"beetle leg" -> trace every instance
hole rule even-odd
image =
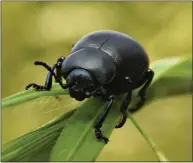
[[[56,69],[57,64],[55,64],[52,68],[47,65],[47,64],[43,62],[35,61],[35,65],[41,65],[45,67],[49,72],[47,78],[49,75],[51,79],[52,76],[54,76],[56,82],[60,84],[60,86],[64,89],[68,88],[70,86],[67,84],[63,84],[60,78],[58,77],[57,76],[54,72],[55,67]],[[44,88],[44,86],[41,86],[33,83],[28,85],[27,84],[26,89],[27,89],[32,86],[38,90],[43,90]],[[50,72],[50,75],[49,74]]]
[[[152,81],[154,76],[154,72],[150,69],[146,72],[145,80],[146,79],[144,83],[145,83],[143,87],[141,88],[138,94],[138,95],[140,98],[140,100],[138,104],[133,108],[129,109],[129,112],[133,112],[138,110],[139,109],[144,105],[146,98],[145,99],[146,93],[146,91],[149,86],[150,85]]]
[[[110,96],[109,99],[108,103],[103,113],[102,114],[97,120],[94,127],[95,129],[95,135],[97,139],[101,139],[105,141],[105,143],[108,143],[109,139],[108,141],[108,138],[103,135],[101,130],[99,129],[101,128],[103,123],[109,112],[112,106],[113,100],[113,96]]]
[[[129,87],[130,89],[129,84],[132,84],[132,82],[130,78],[131,77],[125,77],[126,81],[127,79],[128,84],[128,91],[126,96],[123,102],[120,110],[122,114],[122,117],[119,123],[119,124],[116,125],[115,128],[121,128],[125,123],[127,119],[127,110],[128,106],[130,103],[132,95],[132,91],[129,89]]]
[[[56,65],[56,76],[57,76],[60,81],[61,79],[61,75],[60,71],[61,69],[62,63],[66,58],[62,56],[63,57],[58,58]],[[55,80],[56,83],[59,83],[57,82],[59,81]]]
[[[66,58],[62,56],[63,57],[58,58],[56,65],[55,63],[56,69],[56,73],[55,75],[54,71],[51,70],[46,67],[45,68],[49,69],[47,70],[51,72],[55,79],[55,82],[60,84],[60,86],[64,89],[68,88],[72,83],[70,84],[63,84],[61,80],[60,70],[62,65],[62,63]]]
[[[119,124],[116,125],[115,128],[121,128],[125,123],[127,119],[127,109],[129,104],[130,104],[132,93],[132,91],[129,91],[127,94],[127,95],[124,100],[123,102],[120,110],[122,114],[122,118],[119,123]]]
[[[31,87],[32,87],[39,91],[46,90],[50,90],[52,86],[52,76],[53,76],[51,71],[49,71],[46,78],[45,85],[44,86],[42,85],[38,85],[34,83],[31,83],[26,86],[26,90],[30,88]],[[47,65],[53,72],[55,68],[55,65],[51,67],[51,68]],[[39,64],[34,63],[37,65]]]

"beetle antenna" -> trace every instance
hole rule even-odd
[[[34,64],[37,65],[41,65],[46,68],[46,69],[52,73],[54,71],[52,71],[51,67],[46,64],[46,63],[39,61],[35,61]],[[54,69],[56,67],[54,64]],[[53,75],[54,74],[52,74],[52,75]]]
[[[50,73],[51,71],[51,73],[54,77],[56,81],[57,82],[58,82],[63,89],[65,89],[69,87],[70,85],[71,87],[71,83],[67,84],[63,84],[59,77],[57,77],[54,71],[55,67],[56,69],[57,64],[53,65],[53,69],[50,69],[52,68],[45,63],[40,61],[35,61],[34,64],[37,65],[41,65],[46,68]]]
[[[57,64],[53,65],[53,69],[50,69],[52,68],[45,63],[40,61],[35,61],[34,64],[37,65],[41,65],[46,68],[50,73],[51,71],[51,73],[54,77],[56,80],[58,78],[55,73],[54,70],[56,66],[56,65]]]

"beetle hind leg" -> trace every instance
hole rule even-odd
[[[116,125],[115,128],[121,128],[125,123],[127,119],[127,109],[129,104],[130,104],[132,93],[132,91],[129,91],[127,94],[127,95],[124,100],[122,104],[121,109],[120,109],[122,114],[122,118],[119,123],[119,124]]]
[[[127,119],[127,109],[130,103],[132,94],[132,90],[129,89],[129,87],[130,89],[129,84],[132,84],[132,82],[129,77],[124,78],[127,80],[128,85],[128,91],[126,96],[121,106],[121,109],[120,110],[122,114],[122,118],[119,123],[119,124],[116,125],[115,128],[121,128],[125,123]]]
[[[153,70],[149,69],[146,73],[146,75],[144,79],[145,79],[144,85],[139,91],[138,95],[140,98],[139,104],[138,102],[137,105],[133,108],[129,109],[129,112],[134,112],[138,110],[144,105],[146,98],[146,91],[149,86],[151,83],[153,79],[154,75],[154,74]]]

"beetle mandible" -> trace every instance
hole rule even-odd
[[[44,85],[38,85],[34,83],[28,84],[26,87],[27,90],[31,86],[38,91],[49,90],[52,88],[52,77],[54,77],[56,82],[64,89],[68,89],[70,96],[76,100],[81,101],[92,96],[104,100],[107,104],[104,111],[96,121],[94,126],[96,139],[102,139],[106,143],[108,142],[108,138],[103,135],[100,129],[111,108],[115,96],[125,93],[127,94],[121,106],[120,110],[122,117],[121,122],[114,127],[116,128],[120,128],[125,124],[127,117],[127,109],[130,102],[131,101],[132,91],[137,88],[142,87],[138,93],[140,100],[138,104],[131,110],[136,110],[142,107],[145,101],[146,91],[153,79],[154,73],[149,67],[149,59],[144,49],[136,40],[125,34],[120,32],[109,30],[102,30],[87,34],[74,44],[72,46],[71,54],[66,58],[61,56],[52,67],[43,62],[35,61],[34,65],[42,65],[49,71]],[[62,78],[66,80],[65,85],[62,81]]]

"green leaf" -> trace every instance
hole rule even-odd
[[[94,161],[100,152],[103,148],[104,144],[103,142],[98,142],[93,135],[93,130],[92,126],[98,114],[103,111],[104,106],[100,105],[98,100],[93,99],[93,103],[86,104],[80,107],[76,113],[68,120],[68,124],[64,126],[64,128],[53,149],[51,157],[51,161]],[[190,71],[190,66],[191,64],[186,59],[182,60],[178,58],[174,58],[169,60],[168,59],[162,60],[152,65],[152,68],[155,72],[155,77],[153,83],[154,84],[165,74],[176,67],[180,66],[183,68],[188,68],[186,71]],[[114,128],[114,127],[117,122],[119,114],[120,116],[119,109],[121,104],[124,96],[123,96],[118,100],[116,102],[108,116],[106,121],[103,126],[103,130],[105,135],[109,136]],[[158,87],[154,88],[155,94],[149,94],[149,101],[156,98],[156,94],[159,94]],[[186,67],[183,64],[190,64]],[[65,133],[71,133],[69,136]],[[87,153],[88,149],[90,154]],[[180,84],[184,86],[184,83]],[[189,78],[190,80],[190,75]]]
[[[64,123],[75,111],[75,110],[68,112],[65,114],[48,123],[40,128],[37,129],[18,138],[14,139],[8,143],[3,146],[2,156],[2,160],[5,161],[49,161],[49,155],[53,146],[63,127]]]
[[[159,161],[163,161],[164,162],[168,161],[168,160],[162,151],[156,144],[151,137],[146,134],[148,133],[145,133],[145,132],[136,121],[133,116],[129,113],[128,116],[132,122],[134,126],[135,126],[145,139],[151,147],[155,153]]]
[[[59,84],[53,84],[52,90],[48,91],[43,91],[39,92],[34,90],[29,90],[20,92],[8,97],[7,97],[2,100],[2,108],[4,108],[15,105],[31,100],[44,96],[53,96],[62,95],[66,95],[68,94],[66,90],[62,89],[57,85]]]
[[[76,109],[76,110],[69,118],[61,119],[61,121],[55,121],[50,124],[38,129],[23,136],[13,140],[3,146],[2,159],[4,161],[32,161],[34,157],[38,158],[34,161],[94,161],[105,145],[102,141],[98,141],[95,137],[93,131],[93,124],[98,115],[102,112],[105,105],[104,102],[92,98]],[[174,58],[170,59],[164,59],[150,65],[155,72],[155,77],[152,84],[148,90],[147,100],[146,104],[156,99],[178,94],[190,93],[192,85],[192,63],[191,58],[187,59]],[[123,96],[119,96],[116,100],[102,128],[102,130],[106,136],[110,136],[119,117],[119,108],[123,100]],[[32,96],[26,92],[4,99],[4,107],[9,105],[15,105],[25,101],[39,97],[34,90],[29,92],[36,94]],[[61,91],[56,84],[54,91],[44,92],[39,96],[44,96],[51,93],[58,95],[65,94],[63,90]],[[136,98],[137,91],[134,91],[134,101]],[[28,99],[24,98],[26,93],[29,98]],[[110,139],[109,143],[113,143]]]
[[[154,70],[155,73],[153,81],[147,92],[147,99],[148,99],[146,104],[150,103],[153,100],[160,98],[167,98],[168,96],[179,95],[179,94],[192,93],[192,58],[172,58],[168,59],[164,59],[156,61],[157,62],[152,63],[150,67]],[[134,96],[138,95],[137,94],[137,91],[135,91]]]
[[[167,62],[167,60],[163,60],[160,62],[155,63],[151,66],[154,71],[156,71],[155,77],[153,82],[151,86],[148,91],[148,96],[149,102],[155,98],[167,97],[168,96],[186,93],[186,92],[190,92],[192,88],[192,83],[191,79],[192,73],[191,69],[192,67],[192,62],[189,58],[189,60],[185,59],[183,60],[174,59],[169,61],[171,62]],[[128,117],[134,125],[142,135],[151,147],[155,153],[159,161],[168,161],[162,150],[158,147],[154,141],[142,128],[136,121],[132,115],[128,113]],[[171,63],[173,62],[174,64]]]
[[[104,142],[103,141],[99,141],[95,138],[93,130],[93,126],[94,122],[99,115],[104,109],[105,106],[103,101],[95,100],[97,99],[92,98],[87,102],[83,105],[78,108],[78,109],[66,123],[55,146],[54,145],[53,151],[51,155],[51,161],[94,161],[104,146]],[[119,110],[116,108],[119,108],[123,98],[121,97],[120,96],[114,104],[110,112],[106,121],[103,126],[103,130],[105,135],[108,136],[110,135],[117,122],[119,114]]]

